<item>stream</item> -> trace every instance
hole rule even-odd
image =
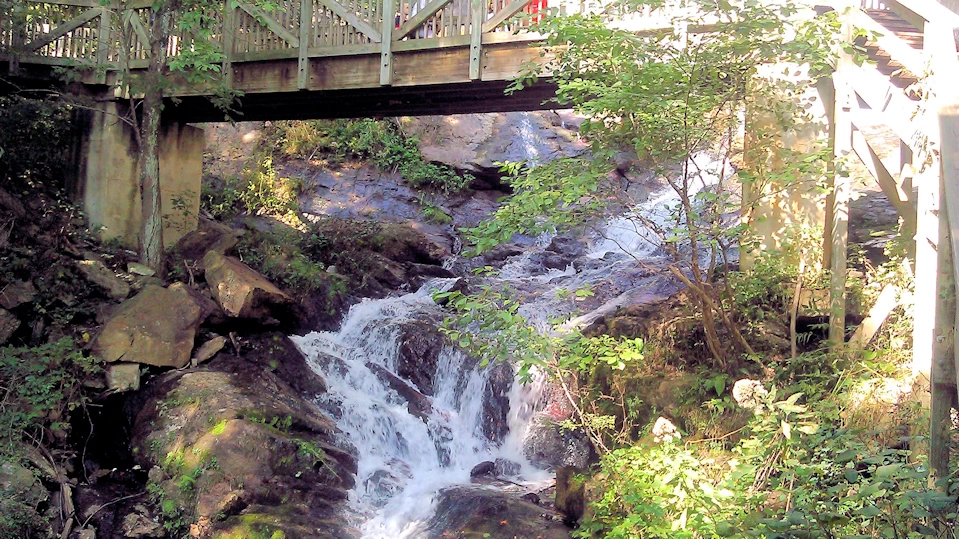
[[[337,332],[316,332],[293,338],[313,369],[325,378],[330,389],[318,403],[335,421],[347,446],[352,446],[358,456],[357,482],[349,497],[351,524],[367,539],[439,536],[432,519],[444,488],[471,484],[471,468],[484,461],[496,462],[496,478],[520,493],[541,491],[552,482],[552,474],[532,446],[531,426],[546,413],[548,386],[539,375],[527,386],[516,381],[510,365],[479,366],[478,361],[450,344],[440,344],[424,367],[425,375],[411,375],[403,347],[408,340],[434,333],[444,314],[431,295],[454,287],[458,278],[432,280],[413,293],[382,299],[367,299],[352,307]],[[517,244],[516,253],[501,260],[499,272],[482,280],[497,287],[507,286],[524,300],[519,312],[541,331],[567,331],[585,326],[621,307],[665,299],[679,289],[665,269],[665,254],[651,233],[632,218],[639,213],[662,225],[669,219],[668,207],[678,200],[668,187],[621,215],[610,218],[596,237],[542,236]],[[491,427],[505,418],[505,435],[491,435]],[[591,291],[585,298],[569,293],[581,289]],[[530,162],[540,158],[531,144]],[[705,185],[715,181],[715,175],[706,174]]]

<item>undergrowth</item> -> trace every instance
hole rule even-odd
[[[408,183],[414,187],[453,193],[463,190],[475,179],[469,175],[460,175],[449,166],[425,161],[420,153],[415,139],[404,135],[395,123],[383,120],[363,119],[359,120],[330,120],[273,122],[266,130],[264,140],[274,141],[276,150],[286,157],[310,160],[323,157],[328,163],[339,163],[349,159],[360,159],[368,161],[384,170],[398,172]]]

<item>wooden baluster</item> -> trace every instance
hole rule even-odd
[[[391,85],[393,81],[392,54],[391,48],[392,42],[392,32],[395,26],[394,17],[394,10],[396,6],[395,0],[381,0],[383,3],[383,15],[381,35],[382,37],[380,53],[381,53],[380,70],[380,84],[384,86]],[[402,4],[399,8],[402,9]]]
[[[237,8],[232,6],[231,2],[225,2],[224,7],[222,41],[222,46],[224,57],[222,68],[222,73],[224,85],[228,88],[233,88],[233,74],[232,61],[235,51],[236,36],[238,27]]]
[[[97,80],[100,85],[106,83],[106,65],[109,61],[110,54],[110,46],[112,45],[111,34],[112,11],[105,7],[101,7],[100,24],[98,33],[97,56],[97,64],[101,69],[98,71]]]
[[[298,74],[297,85],[298,89],[303,90],[308,89],[309,75],[309,59],[308,52],[311,42],[310,38],[312,31],[312,17],[313,9],[312,0],[300,0],[299,19],[299,29]]]
[[[486,7],[485,0],[472,0],[471,25],[470,62],[469,74],[471,80],[479,80],[481,76],[482,40],[482,27],[487,12]]]

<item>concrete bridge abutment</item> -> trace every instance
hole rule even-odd
[[[128,248],[137,248],[142,227],[141,196],[138,169],[138,147],[134,127],[126,120],[128,109],[125,103],[114,101],[104,101],[94,110],[79,115],[78,120],[82,124],[75,195],[85,214],[88,223],[102,240],[115,241]],[[160,140],[160,184],[164,247],[170,247],[185,234],[196,228],[200,196],[204,142],[203,129],[186,123],[168,122],[163,125]]]

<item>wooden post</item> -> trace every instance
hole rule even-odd
[[[14,75],[18,74],[21,48],[25,41],[26,12],[24,2],[18,2],[14,4],[11,20],[11,39],[10,58],[8,68],[9,74]]]
[[[472,0],[471,21],[470,60],[469,76],[471,80],[479,80],[481,77],[482,29],[486,14],[486,0]]]
[[[111,25],[112,10],[106,7],[101,7],[99,31],[97,49],[97,73],[96,77],[98,85],[106,83],[107,68],[110,58],[110,48],[112,44],[111,34],[112,24]]]
[[[845,327],[846,297],[845,293],[848,235],[848,204],[850,192],[850,177],[838,166],[833,181],[832,206],[830,216],[830,268],[831,272],[830,287],[830,307],[829,340],[835,348],[843,347],[845,340]],[[836,90],[834,120],[835,129],[834,156],[837,161],[843,159],[851,150],[852,125],[850,117],[849,88],[840,73],[836,73]]]
[[[393,40],[392,35],[395,24],[396,0],[383,0],[383,16],[381,38],[380,85],[385,86],[392,85],[393,79],[392,52],[392,44]]]
[[[312,0],[300,0],[300,7],[298,49],[298,64],[297,87],[300,91],[308,89],[309,83],[309,55],[308,51],[312,41],[313,29],[313,4]]]
[[[237,28],[237,9],[232,2],[228,1],[224,3],[225,9],[223,24],[223,51],[224,58],[222,66],[222,71],[224,83],[227,88],[233,88],[233,75],[232,60],[235,49],[235,43]]]
[[[947,232],[953,258],[952,276],[954,287],[959,281],[959,266],[956,255],[959,251],[959,102],[941,108],[939,114],[940,134],[942,145],[942,167],[944,212],[948,221]],[[956,372],[955,384],[959,387],[959,348],[954,347],[953,368]],[[959,321],[959,310],[955,317]]]
[[[952,276],[954,266],[950,243],[947,239],[949,235],[949,225],[946,213],[945,199],[940,178],[940,206],[938,223],[937,270],[935,320],[930,378],[930,436],[929,457],[930,471],[929,486],[934,488],[941,479],[949,477],[949,465],[952,392],[955,388],[956,381],[954,363],[954,351],[956,311],[955,283]]]

